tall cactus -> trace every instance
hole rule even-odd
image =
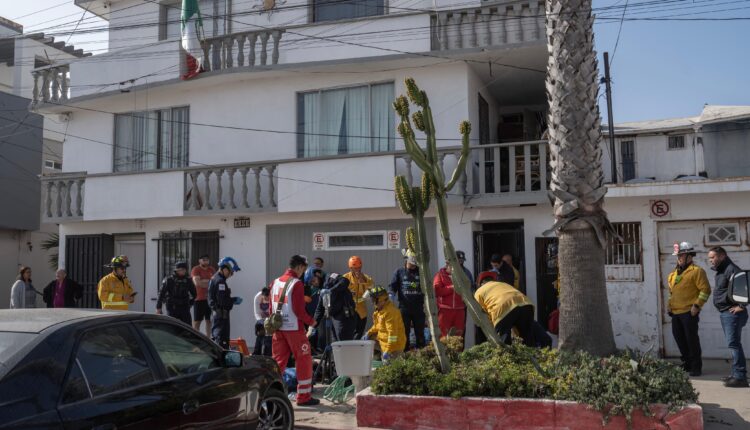
[[[487,338],[496,344],[501,346],[501,341],[489,319],[473,296],[469,280],[457,260],[455,249],[451,240],[448,219],[446,197],[464,173],[469,154],[469,138],[472,127],[468,121],[461,122],[459,129],[462,139],[462,147],[459,159],[448,183],[438,156],[434,122],[427,94],[418,87],[412,77],[405,80],[408,98],[401,94],[392,105],[400,118],[398,131],[404,141],[407,153],[423,172],[423,182],[432,188],[432,195],[435,200],[445,257],[452,269],[452,276],[455,290],[463,299],[474,321],[480,326]],[[419,147],[412,125],[425,134],[426,140],[426,148]],[[403,186],[407,181],[397,179],[396,195],[406,195]],[[412,208],[415,198],[408,202],[399,202],[402,210]],[[421,109],[410,116],[409,100]]]
[[[429,263],[430,257],[424,218],[424,214],[429,208],[433,193],[433,187],[427,176],[423,174],[421,187],[409,188],[406,179],[402,176],[396,176],[395,181],[395,192],[397,201],[402,212],[413,217],[415,227],[409,227],[406,232],[407,255],[413,255],[417,258],[420,277],[420,286],[425,298],[428,312],[427,318],[433,344],[437,353],[442,372],[447,374],[450,370],[450,364],[444,346],[440,340],[441,333],[438,321],[438,313],[435,292],[430,281],[432,277],[429,271]]]

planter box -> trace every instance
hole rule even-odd
[[[612,417],[606,426],[602,426],[602,414],[585,405],[574,402],[532,399],[482,398],[467,398],[455,399],[440,397],[397,395],[378,396],[373,394],[369,388],[357,394],[357,426],[401,430],[446,430],[465,429],[488,430],[492,429],[515,430],[628,430],[625,418],[621,416]],[[633,413],[633,430],[703,430],[702,408],[697,405],[690,405],[673,414],[669,414],[666,405],[654,405],[650,408],[654,416],[646,418],[640,410]]]

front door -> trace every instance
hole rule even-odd
[[[520,290],[526,294],[525,273],[526,262],[524,260],[525,252],[523,222],[512,222],[508,223],[500,223],[484,224],[481,232],[475,232],[475,275],[490,268],[490,259],[493,254],[498,254],[501,256],[508,254],[512,256],[514,266],[520,273]]]
[[[115,254],[128,256],[130,266],[127,271],[127,275],[136,294],[134,303],[129,305],[129,310],[145,312],[145,268],[146,258],[145,239],[141,238],[115,238]]]
[[[114,251],[113,235],[100,234],[102,235],[72,235],[66,237],[65,256],[65,265],[69,278],[79,283],[83,289],[83,296],[77,306],[81,308],[93,308],[100,309],[101,305],[97,296],[97,288],[99,280],[110,270],[105,269],[105,265],[111,262]]]

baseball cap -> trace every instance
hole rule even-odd
[[[459,250],[457,251],[456,252],[456,258],[460,260],[466,260],[465,254],[464,251]]]

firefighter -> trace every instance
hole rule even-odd
[[[129,304],[134,302],[134,298],[135,294],[129,280],[126,276],[126,271],[128,266],[127,259],[120,256],[112,258],[110,265],[104,266],[112,269],[111,273],[105,276],[99,281],[97,291],[98,297],[101,303],[102,309],[113,310],[128,310]]]
[[[188,275],[188,264],[184,261],[179,261],[175,263],[173,274],[164,278],[156,305],[156,310],[157,314],[162,314],[162,305],[166,303],[167,315],[177,319],[191,326],[192,322],[190,310],[196,299],[196,289],[192,280]]]
[[[290,258],[289,266],[285,273],[273,282],[271,288],[271,295],[272,313],[280,312],[283,319],[283,325],[272,335],[272,354],[283,375],[291,354],[295,359],[297,382],[297,406],[311,406],[318,405],[320,401],[312,397],[312,388],[313,366],[311,346],[306,336],[304,326],[316,327],[316,321],[307,313],[304,292],[304,285],[301,280],[308,266],[307,259],[303,256],[295,255]]]
[[[406,333],[401,313],[391,301],[387,290],[381,286],[377,286],[368,291],[368,296],[372,300],[375,310],[373,317],[373,326],[363,338],[365,340],[373,339],[378,341],[382,354],[383,361],[388,361],[404,351],[406,344]]]
[[[475,293],[475,298],[495,326],[495,330],[507,345],[511,343],[511,332],[515,327],[526,346],[535,346],[533,333],[534,325],[534,307],[530,300],[522,293],[516,289],[509,283],[496,281],[496,275],[484,272],[477,277],[480,287]]]
[[[672,333],[680,351],[683,369],[692,376],[700,376],[702,372],[702,354],[699,336],[699,313],[711,294],[711,290],[706,272],[692,262],[696,255],[693,245],[687,241],[679,244],[675,243],[673,255],[677,257],[677,265],[674,271],[669,274],[668,281],[670,293],[668,313],[672,321]]]
[[[366,327],[368,314],[367,307],[365,302],[364,295],[373,285],[373,281],[371,277],[362,272],[362,268],[363,264],[361,258],[357,256],[351,256],[348,262],[349,272],[343,275],[349,282],[349,288],[352,293],[356,306],[356,311],[358,315],[357,323],[355,331],[355,338],[358,339],[364,335]]]
[[[231,297],[231,290],[227,284],[227,279],[231,277],[236,272],[241,270],[234,259],[230,257],[223,257],[218,264],[218,270],[209,282],[208,293],[208,303],[212,313],[212,340],[225,349],[229,349],[230,329],[230,312],[235,304],[240,304],[242,300],[238,297]]]

